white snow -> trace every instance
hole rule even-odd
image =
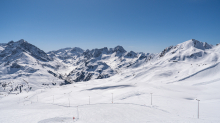
[[[17,63],[23,67],[12,74],[7,73],[8,68],[4,67],[2,63],[0,70],[1,74],[1,78],[0,82],[11,81],[10,86],[15,86],[23,83],[25,86],[25,80],[30,83],[27,85],[33,87],[33,90],[24,89],[21,94],[13,90],[10,94],[6,91],[9,87],[0,90],[0,123],[67,123],[73,122],[84,123],[146,123],[150,122],[155,123],[220,123],[220,95],[219,91],[220,85],[220,63],[219,59],[220,55],[220,46],[213,46],[199,42],[193,39],[173,47],[167,48],[163,53],[151,55],[151,58],[147,57],[143,59],[139,59],[142,53],[126,52],[123,57],[115,57],[115,55],[123,55],[121,52],[117,52],[108,54],[106,47],[101,51],[105,52],[99,57],[90,59],[88,66],[96,66],[98,68],[90,71],[104,69],[105,74],[110,73],[111,69],[117,71],[111,77],[104,79],[92,79],[88,81],[84,81],[61,86],[58,84],[64,82],[46,71],[49,70],[62,74],[70,72],[71,70],[84,65],[80,64],[74,67],[75,62],[73,58],[70,62],[63,62],[63,60],[55,57],[55,60],[47,63],[38,61],[27,53],[22,55]],[[60,65],[61,67],[56,71],[52,68],[48,67],[49,65],[53,66]],[[199,120],[198,117],[198,101],[195,99],[200,99],[199,106]],[[83,57],[75,57],[79,62]],[[91,53],[99,53],[99,49]],[[52,82],[57,83],[56,85],[51,85]],[[76,55],[69,54],[72,58]],[[35,72],[30,72],[36,69],[39,69]],[[48,65],[43,68],[42,64]],[[152,94],[152,106],[151,103],[151,92]],[[108,51],[113,52],[114,48]],[[120,46],[116,48],[122,50]],[[45,86],[41,84],[50,84]],[[197,42],[195,46],[193,42]],[[14,69],[16,71],[16,64]],[[124,67],[117,67],[121,65]]]

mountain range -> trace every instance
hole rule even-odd
[[[218,45],[213,46],[205,42],[201,42],[197,40],[193,39],[186,41],[175,46],[170,46],[166,48],[158,54],[127,51],[121,46],[117,46],[114,48],[109,48],[105,47],[100,49],[84,50],[77,47],[69,48],[65,48],[48,52],[47,53],[35,46],[22,39],[16,42],[12,41],[5,43],[0,43],[0,91],[9,93],[34,90],[41,88],[48,88],[61,85],[70,84],[77,82],[85,82],[91,80],[109,78],[113,76],[136,76],[138,77],[137,81],[142,81],[149,82],[157,80],[166,83],[173,83],[179,81],[190,79],[192,77],[196,77],[196,75],[201,73],[205,75],[205,79],[211,74],[218,79],[218,73],[220,53],[220,46]],[[204,78],[198,77],[198,79],[204,80]],[[128,73],[127,71],[134,71]],[[185,66],[184,70],[182,66]]]

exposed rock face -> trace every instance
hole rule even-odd
[[[159,56],[162,57],[173,48],[173,46],[169,46],[171,47],[168,47],[161,52]]]
[[[128,52],[126,52],[128,53],[124,56],[128,58],[133,58],[137,57],[137,53],[136,53],[132,51]]]

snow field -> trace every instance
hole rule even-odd
[[[152,122],[179,123],[191,122],[192,123],[198,122],[205,123],[212,122],[214,123],[220,121],[219,112],[220,108],[219,103],[220,103],[219,96],[213,94],[211,99],[209,95],[217,90],[212,90],[213,86],[220,85],[217,83],[212,83],[218,85],[213,85],[211,84],[207,87],[182,85],[178,83],[173,84],[153,83],[146,83],[134,81],[135,76],[131,76],[133,81],[125,82],[122,81],[118,82],[113,81],[119,79],[116,75],[115,77],[107,79],[90,81],[86,83],[82,82],[68,85],[36,90],[37,91],[26,92],[16,95],[11,95],[1,98],[0,103],[1,115],[0,122],[18,123],[33,122],[39,123],[60,122],[73,122],[72,117],[77,117],[77,105],[79,108],[79,119],[74,122],[85,123],[116,123],[120,122],[131,123]],[[200,104],[200,119],[197,119],[197,103],[196,98],[201,99]],[[151,107],[151,98],[150,93],[152,93],[152,101],[153,105]],[[112,102],[112,92],[113,94],[113,105]],[[89,102],[89,95],[90,97],[90,105]]]

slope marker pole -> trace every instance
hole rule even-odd
[[[77,121],[79,119],[79,115],[78,106],[77,107]]]
[[[198,102],[198,120],[199,118],[199,101],[201,100],[197,99],[196,99]]]
[[[150,93],[151,95],[151,106],[152,104],[152,93]]]
[[[113,102],[113,92],[112,94],[112,104]]]

